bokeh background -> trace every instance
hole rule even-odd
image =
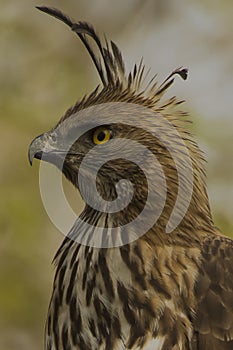
[[[43,336],[44,326],[54,272],[51,262],[54,254],[63,238],[50,221],[43,207],[40,196],[38,178],[39,162],[35,161],[31,169],[27,159],[28,145],[34,137],[52,127],[65,110],[84,94],[94,88],[99,79],[90,60],[78,39],[61,23],[34,9],[34,5],[43,5],[41,1],[17,0],[0,0],[0,218],[0,350],[43,349]],[[188,102],[182,107],[189,111],[193,123],[192,130],[207,158],[208,189],[216,225],[229,235],[233,234],[233,52],[233,0],[97,0],[78,0],[56,1],[46,0],[47,5],[59,7],[78,20],[86,20],[94,24],[99,33],[105,33],[119,45],[123,52],[128,69],[143,56],[147,66],[151,68],[151,73],[158,73],[158,78],[161,82],[173,69],[182,65],[188,66],[190,72],[188,81],[177,80],[171,92]],[[83,205],[77,201],[77,211]]]

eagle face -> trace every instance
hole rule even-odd
[[[85,203],[85,208],[74,224],[55,256],[56,272],[46,327],[45,350],[120,350],[124,349],[165,350],[229,350],[233,348],[233,269],[233,243],[216,229],[213,222],[206,189],[204,163],[202,154],[186,127],[186,114],[179,110],[180,101],[174,97],[163,100],[164,95],[173,82],[176,75],[187,79],[187,69],[179,68],[173,71],[161,85],[153,79],[143,88],[145,66],[140,61],[127,76],[121,54],[115,43],[106,41],[104,45],[90,24],[83,22],[75,22],[58,10],[41,6],[39,9],[66,23],[82,41],[89,53],[100,77],[102,85],[71,107],[59,121],[55,127],[34,139],[29,148],[29,163],[35,158],[54,164],[79,191]],[[96,55],[90,40],[97,45],[98,51]]]
[[[137,148],[137,140],[147,142],[144,130],[126,123],[122,124],[122,119],[126,117],[122,112],[129,104],[119,103],[103,103],[103,104],[87,108],[78,112],[73,114],[67,119],[60,121],[57,126],[50,131],[34,139],[30,146],[29,154],[30,162],[35,158],[41,159],[57,166],[74,185],[79,188],[78,176],[79,172],[84,175],[90,180],[94,175],[95,169],[98,165],[98,177],[97,181],[99,185],[105,185],[100,190],[103,195],[107,184],[111,184],[113,197],[110,196],[109,200],[114,199],[114,189],[117,182],[128,177],[137,171],[137,166],[131,162],[124,162],[124,157],[133,159],[134,155],[137,161],[145,161],[146,153]],[[132,139],[132,146],[134,146],[134,150],[127,148],[130,139]],[[88,161],[86,160],[85,166],[80,167],[83,161],[88,155]],[[112,112],[117,113],[119,115],[112,115]],[[135,119],[133,123],[138,123]]]

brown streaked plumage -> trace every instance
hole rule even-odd
[[[69,149],[62,167],[59,163],[68,135],[75,131],[74,114],[78,117],[78,128],[94,120],[93,111],[102,117],[112,117],[112,123],[104,129],[111,139],[126,138],[142,144],[156,156],[166,176],[167,194],[164,207],[158,219],[148,231],[138,239],[128,244],[113,248],[98,248],[78,243],[73,239],[79,235],[94,237],[97,231],[88,232],[80,223],[76,223],[55,256],[56,272],[46,328],[45,350],[112,350],[129,349],[160,350],[233,350],[233,241],[223,236],[215,227],[212,220],[206,188],[202,153],[186,129],[183,112],[177,110],[180,102],[175,98],[163,101],[163,96],[172,83],[176,73],[185,79],[188,71],[181,68],[175,71],[159,86],[153,79],[143,90],[144,67],[141,61],[127,77],[120,51],[113,42],[102,42],[89,24],[82,22],[76,23],[58,10],[45,7],[38,8],[66,23],[81,39],[88,51],[98,71],[103,87],[98,87],[67,111],[55,128],[32,141],[29,151],[30,163],[34,158],[43,159],[56,165],[78,189],[78,172],[83,158],[93,147],[93,137],[96,127],[84,133]],[[97,189],[105,200],[114,201],[119,194],[124,197],[125,189],[116,194],[116,184],[122,179],[129,179],[134,186],[132,202],[124,209],[115,213],[104,213],[93,208],[87,204],[81,216],[83,221],[97,227],[104,227],[110,234],[113,227],[119,227],[119,236],[123,226],[140,214],[146,202],[148,188],[145,176],[136,164],[125,159],[118,158],[107,162],[99,171],[97,179]],[[192,161],[193,181],[192,195],[188,209],[180,223],[170,234],[166,234],[166,226],[176,202],[179,183],[176,168],[184,163],[185,148],[187,148]],[[127,102],[135,120],[134,126],[119,121],[119,115],[130,118],[127,108],[122,111],[120,102]],[[149,177],[153,180],[158,171],[157,165],[145,156],[144,162],[149,168]],[[166,148],[160,140],[147,131],[147,127],[160,131],[166,141]],[[178,132],[179,136],[164,127],[163,119],[167,120]],[[154,180],[155,194],[162,197],[161,187]],[[184,175],[183,188],[190,186],[190,179]],[[176,153],[178,165],[174,160],[168,146]],[[90,38],[96,44],[98,53],[95,53]],[[148,110],[143,116],[139,113],[142,107]],[[91,171],[84,175],[91,180]],[[150,111],[154,113],[152,125]],[[103,133],[96,136],[101,138],[106,137]],[[123,234],[132,234],[126,230]],[[114,111],[111,102],[115,103]]]

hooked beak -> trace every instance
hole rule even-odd
[[[43,134],[38,136],[31,142],[31,143],[29,147],[28,154],[30,164],[31,166],[34,158],[41,160],[41,159],[46,161],[51,162],[52,158],[51,155],[53,154],[54,156],[54,149],[55,148],[51,147],[49,140],[49,135],[46,133]]]
[[[34,158],[45,161],[52,164],[56,166],[60,169],[62,169],[65,158],[65,154],[60,151],[59,150],[52,140],[51,142],[50,132],[38,136],[32,141],[29,147],[28,154],[28,158],[31,166]]]

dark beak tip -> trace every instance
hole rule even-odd
[[[34,157],[32,158],[27,159],[29,160],[29,162],[30,166],[34,165],[33,164]]]

